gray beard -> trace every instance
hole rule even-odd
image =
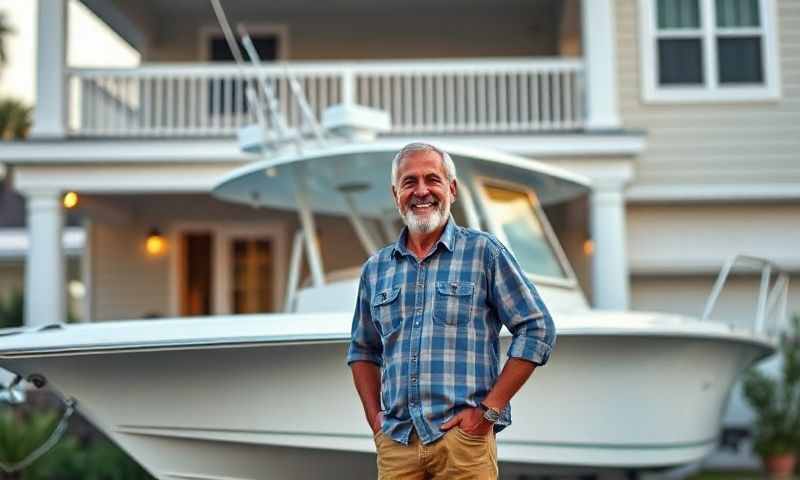
[[[440,202],[439,208],[432,212],[427,218],[423,218],[415,214],[410,207],[405,213],[399,208],[400,215],[410,232],[417,234],[426,234],[432,232],[445,223],[449,219],[450,213],[450,203]]]

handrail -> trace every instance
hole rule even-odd
[[[391,134],[540,131],[572,131],[584,128],[585,116],[584,64],[581,58],[523,57],[470,59],[297,62],[277,62],[255,66],[240,66],[226,62],[211,64],[145,64],[135,67],[94,69],[74,68],[68,70],[70,105],[70,135],[123,137],[136,136],[183,136],[234,135],[241,126],[254,123],[258,110],[248,103],[247,87],[258,81],[270,88],[288,127],[296,129],[313,125],[329,107],[339,104],[355,104],[386,111],[391,117]],[[297,102],[298,93],[308,102]]]
[[[440,73],[444,70],[459,72],[480,72],[496,70],[526,71],[530,70],[545,71],[568,69],[582,69],[584,61],[579,58],[545,57],[526,57],[516,58],[505,58],[433,59],[347,61],[306,61],[272,62],[255,67],[247,66],[244,70],[284,76],[287,69],[293,73],[329,75],[339,73],[348,68],[367,73],[394,73],[427,72]],[[235,75],[241,72],[234,62],[187,62],[185,63],[146,63],[133,67],[88,68],[74,67],[66,69],[69,75],[88,77],[128,76],[179,75]]]
[[[52,449],[60,441],[67,429],[69,420],[75,411],[77,403],[77,400],[73,398],[65,398],[55,390],[54,392],[64,405],[64,410],[58,423],[45,441],[38,447],[29,453],[22,459],[16,462],[10,463],[0,460],[0,470],[7,473],[20,472]],[[9,403],[17,404],[25,401],[25,395],[16,397],[12,394],[18,389],[21,384],[22,377],[18,374],[10,385],[2,389],[10,392]],[[34,386],[41,387],[34,382]]]
[[[740,264],[753,268],[760,269],[760,277],[759,295],[757,300],[756,315],[753,326],[753,332],[778,335],[782,323],[786,322],[787,314],[789,277],[786,273],[769,260],[759,257],[739,254],[731,257],[726,261],[721,270],[707,300],[701,320],[705,321],[709,319],[714,309],[727,280],[734,267]],[[767,320],[772,320],[768,326]]]

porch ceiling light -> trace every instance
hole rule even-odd
[[[69,209],[73,208],[77,205],[79,200],[77,192],[71,191],[64,195],[63,199],[63,203],[64,207]]]
[[[166,249],[166,241],[157,228],[152,228],[149,233],[146,240],[146,250],[149,255],[156,256],[163,254]]]

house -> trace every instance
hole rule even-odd
[[[336,103],[355,103],[388,110],[392,120],[391,138],[447,140],[494,148],[567,168],[591,178],[595,189],[586,197],[547,210],[582,285],[597,308],[655,310],[700,315],[718,269],[729,256],[742,252],[769,258],[796,278],[800,267],[800,161],[800,4],[791,0],[513,0],[370,2],[255,2],[223,0],[230,19],[246,28],[265,64],[258,71],[270,79],[291,125],[299,124],[298,105],[288,96],[287,67],[300,82],[315,114]],[[297,219],[292,215],[226,204],[210,197],[209,189],[222,175],[254,158],[239,151],[234,137],[237,127],[254,120],[245,98],[244,85],[258,70],[235,67],[209,3],[196,1],[82,0],[84,4],[141,53],[142,65],[130,68],[69,68],[66,63],[67,0],[39,0],[37,36],[37,107],[31,140],[0,148],[0,161],[12,167],[14,186],[27,202],[26,322],[32,326],[66,319],[62,196],[77,191],[85,236],[82,270],[86,321],[275,311],[281,307],[287,260]],[[760,278],[751,273],[732,278],[714,316],[741,326],[752,322]],[[354,237],[331,218],[320,221],[321,236],[346,241]],[[338,269],[358,264],[365,257],[330,258],[322,260]],[[800,282],[794,281],[790,309],[800,310]],[[147,249],[147,240],[164,242],[165,249]]]

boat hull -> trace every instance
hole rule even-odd
[[[332,471],[347,471],[350,478],[375,478],[374,444],[345,362],[346,341],[307,342],[272,344],[47,354],[2,358],[2,366],[22,374],[42,373],[52,387],[79,400],[79,410],[159,479],[212,479],[329,478]],[[771,351],[763,344],[734,338],[656,335],[602,334],[564,334],[559,337],[557,349],[547,367],[538,369],[512,402],[513,425],[497,435],[500,464],[534,473],[546,465],[628,468],[658,468],[686,464],[699,460],[715,448],[727,397],[739,371]]]

